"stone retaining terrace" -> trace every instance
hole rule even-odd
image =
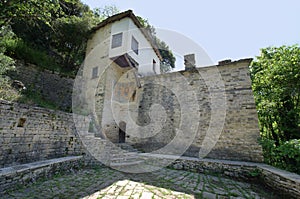
[[[11,189],[12,189],[21,185],[27,185],[32,183],[43,177],[46,178],[50,177],[58,173],[62,172],[71,171],[78,168],[82,166],[82,156],[71,156],[69,157],[65,157],[30,163],[2,168],[0,170],[0,194],[6,192]]]
[[[195,158],[182,157],[173,161],[169,168],[164,168],[148,173],[133,174],[120,172],[107,167],[101,166],[83,168],[75,174],[60,174],[48,179],[36,180],[36,173],[45,176],[52,167],[50,162],[45,161],[44,166],[36,168],[34,163],[29,165],[27,170],[32,171],[20,176],[30,176],[37,183],[31,184],[27,184],[29,178],[19,177],[10,169],[6,169],[12,177],[20,179],[25,186],[4,191],[3,198],[223,198],[299,198],[300,182],[300,176],[296,174],[281,170],[264,164],[244,162],[219,160],[205,159],[200,160]],[[144,157],[155,156],[158,162],[174,158],[173,156],[159,155],[139,154]],[[62,162],[67,158],[62,158],[60,162]],[[43,167],[47,172],[41,171]],[[153,160],[152,164],[156,164]]]
[[[75,174],[64,174],[50,179],[37,181],[37,183],[4,194],[2,198],[87,198],[91,199],[102,198],[129,198],[158,199],[163,198],[167,199],[178,198],[280,198],[277,194],[254,184],[238,181],[216,175],[197,173],[186,171],[181,171],[164,168],[151,173],[137,174],[128,174],[124,173],[104,167],[98,167],[81,170]]]
[[[233,179],[240,180],[247,182],[251,181],[266,186],[274,190],[288,198],[300,198],[300,175],[279,169],[272,167],[272,166],[260,163],[245,162],[239,161],[218,160],[210,159],[202,159],[187,157],[183,157],[177,158],[173,156],[169,155],[147,154],[141,154],[142,156],[155,158],[159,165],[164,161],[174,161],[168,167],[178,170],[183,170],[195,172],[200,173],[204,173],[209,172],[224,176],[229,177]],[[152,164],[156,164],[153,161]]]

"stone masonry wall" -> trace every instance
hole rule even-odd
[[[136,132],[127,132],[128,136],[127,142],[147,152],[155,151],[162,148],[176,138],[176,129],[181,129],[184,133],[185,138],[192,141],[191,145],[185,153],[185,155],[193,157],[206,157],[220,159],[263,162],[262,150],[258,142],[259,135],[258,120],[251,86],[251,82],[248,67],[251,60],[247,59],[210,67],[200,68],[179,72],[166,74],[157,76],[145,77],[141,79],[142,90],[137,98],[138,109],[131,115],[136,115],[135,122],[141,126]],[[160,129],[145,129],[144,127],[151,124],[155,118],[151,118],[151,106],[158,104],[162,107],[155,111],[154,117],[163,117]],[[141,135],[143,133],[154,136],[142,138],[133,135]],[[178,148],[182,147],[180,142],[173,146],[174,152]],[[196,129],[192,126],[196,124],[200,125]],[[169,154],[174,154],[171,149]],[[192,134],[196,130],[196,135]]]
[[[263,186],[266,186],[272,189],[278,194],[278,198],[300,198],[300,175],[283,170],[261,163],[255,163],[239,161],[218,160],[212,159],[202,159],[187,157],[179,157],[153,154],[155,155],[150,155],[150,157],[155,158],[159,165],[165,163],[172,162],[168,167],[173,169],[180,170],[187,170],[192,172],[203,173],[212,173],[217,174],[231,178],[249,182],[254,182]],[[149,158],[149,156],[149,154],[144,154],[144,157]]]
[[[251,85],[249,66],[251,59],[241,60],[234,62],[223,62],[219,65],[200,68],[191,67],[183,71],[153,76],[139,77],[139,83],[135,81],[133,73],[134,69],[119,67],[108,58],[104,42],[100,36],[106,37],[110,32],[110,27],[106,27],[99,35],[89,42],[83,75],[87,85],[83,89],[90,112],[94,114],[99,127],[101,131],[96,133],[113,142],[120,142],[119,124],[125,122],[126,130],[125,142],[130,144],[146,152],[160,153],[169,143],[174,143],[162,153],[182,155],[178,153],[179,149],[184,148],[184,155],[194,157],[206,157],[220,159],[263,162],[262,149],[258,142],[259,135],[258,120]],[[91,78],[92,70],[97,67],[99,78]]]
[[[74,124],[72,114],[65,113],[60,111],[49,110],[41,108],[4,101],[0,101],[0,168],[4,167],[53,158],[62,157],[72,155],[81,155],[83,152],[83,148],[81,142],[78,137],[74,132]]]
[[[41,97],[58,105],[61,110],[65,110],[70,111],[72,106],[72,95],[74,79],[70,78],[62,77],[58,74],[50,72],[51,71],[42,70],[34,65],[29,64],[25,64],[18,60],[16,67],[16,71],[9,74],[12,79],[21,81],[25,86],[25,87],[31,91],[41,95]]]

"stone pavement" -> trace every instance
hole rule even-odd
[[[132,198],[152,199],[161,198],[225,198],[279,198],[273,193],[267,191],[258,186],[243,182],[236,181],[215,175],[203,174],[168,169],[164,168],[156,172],[140,174],[126,174],[104,167],[93,168],[85,169],[71,173],[57,175],[50,179],[42,179],[26,187],[21,187],[17,190],[12,191],[0,197],[1,198],[84,198],[88,199],[105,198],[111,199],[115,198],[119,199]]]

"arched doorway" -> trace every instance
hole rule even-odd
[[[122,120],[119,124],[119,143],[125,143],[126,135],[126,123],[123,121]]]

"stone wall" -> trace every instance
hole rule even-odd
[[[242,60],[237,62],[221,65],[196,69],[187,71],[167,74],[153,77],[147,77],[142,80],[143,89],[142,96],[139,103],[139,113],[138,120],[145,123],[149,122],[149,108],[154,104],[161,104],[165,109],[167,116],[161,131],[150,139],[146,139],[136,142],[136,145],[143,146],[149,146],[155,149],[163,146],[171,142],[175,135],[175,128],[180,128],[188,135],[193,136],[192,127],[193,123],[199,124],[196,134],[191,145],[185,154],[189,156],[198,157],[207,150],[209,152],[206,157],[220,159],[254,161],[258,162],[262,161],[262,152],[261,147],[257,141],[259,137],[258,120],[251,85],[248,66],[251,60]],[[189,109],[188,113],[183,109]],[[186,124],[180,124],[183,120]],[[218,135],[217,131],[221,132]],[[213,147],[210,152],[210,147]]]
[[[234,62],[225,63],[220,65],[201,68],[195,68],[184,71],[155,76],[145,77],[140,79],[142,87],[136,89],[136,98],[132,104],[129,100],[122,101],[114,99],[116,106],[109,105],[115,114],[115,119],[117,124],[123,119],[127,125],[126,129],[127,137],[125,141],[146,152],[154,152],[163,148],[174,140],[178,134],[178,128],[183,134],[181,140],[168,149],[167,153],[172,154],[177,154],[177,150],[185,145],[189,144],[189,148],[184,154],[193,157],[206,157],[219,159],[238,160],[259,162],[263,161],[261,146],[258,143],[259,133],[258,120],[252,91],[248,65],[249,66],[251,59],[247,59]],[[127,88],[123,88],[122,96],[132,97],[131,86],[135,85],[133,77],[129,83],[127,79]],[[118,81],[119,86],[126,87],[123,76]],[[108,90],[105,92],[116,92],[118,85],[115,85],[114,91]],[[153,106],[157,107],[153,112]],[[131,123],[132,119],[136,123]],[[137,123],[140,127],[135,127]],[[119,133],[116,129],[115,134]],[[115,98],[120,96],[114,95]],[[130,113],[130,119],[128,113]]]
[[[83,164],[82,156],[69,156],[71,157],[66,157],[53,159],[20,165],[0,169],[0,194],[9,192],[9,191],[17,188],[21,185],[25,185],[27,186],[31,183],[35,182],[41,178],[49,178],[56,174],[60,174],[64,172],[71,172],[78,169],[81,169]]]
[[[64,112],[51,110],[20,104],[4,101],[0,101],[0,168],[15,165],[53,158],[74,155],[81,155],[84,151],[80,140],[75,132],[73,119],[72,115]]]
[[[206,159],[202,159],[187,157],[178,157],[167,155],[146,154],[142,154],[146,159],[150,157],[156,161],[155,165],[161,165],[171,162],[171,163],[168,167],[173,169],[180,170],[185,170],[193,172],[218,174],[239,180],[243,181],[252,182],[259,184],[262,186],[266,186],[274,190],[278,194],[278,198],[300,198],[300,176],[297,174],[275,168],[266,164],[237,161],[220,160]]]
[[[58,105],[61,110],[65,110],[70,111],[72,106],[72,95],[74,79],[70,78],[63,77],[58,74],[50,72],[52,71],[43,70],[31,64],[25,64],[21,61],[17,61],[16,70],[10,73],[9,75],[13,80],[17,80],[21,81],[30,92],[33,92],[41,96],[42,98],[52,102]]]

